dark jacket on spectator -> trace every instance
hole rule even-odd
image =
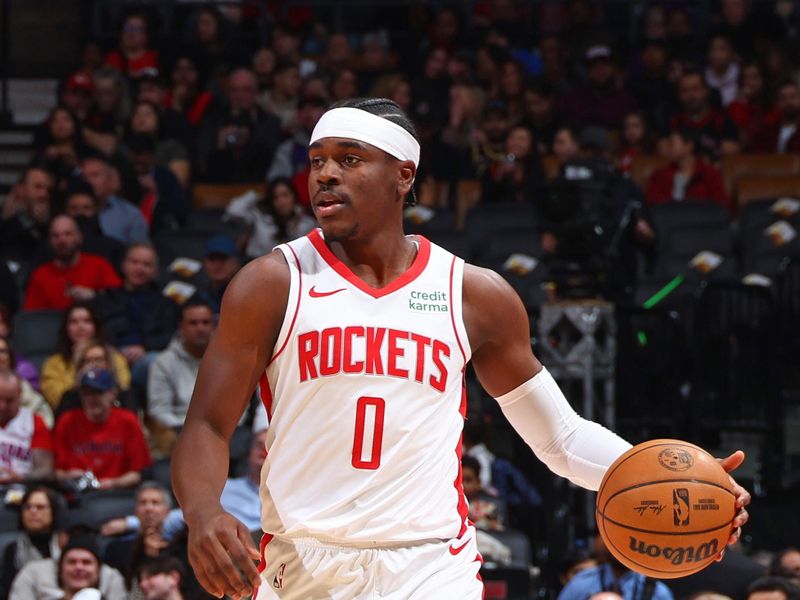
[[[244,114],[236,117],[227,110],[207,116],[207,120],[200,133],[197,145],[197,155],[201,177],[209,181],[224,183],[262,182],[276,150],[281,140],[281,125],[279,119],[256,106],[255,111],[256,116],[252,120]],[[249,140],[246,146],[240,150],[232,147],[217,148],[219,130],[228,125],[237,125],[248,128],[250,132]]]
[[[560,111],[581,126],[590,125],[597,125],[610,129],[618,129],[621,125],[625,115],[637,109],[637,100],[623,89],[612,89],[601,92],[587,86],[574,89],[561,98],[558,103]]]
[[[153,175],[158,191],[158,200],[155,205],[150,226],[151,237],[163,231],[178,231],[186,222],[191,208],[185,190],[176,177],[168,168],[156,164],[153,169]]]
[[[93,304],[98,313],[98,317],[104,324],[104,330],[111,344],[117,347],[140,344],[148,351],[160,351],[166,347],[176,330],[178,307],[172,300],[164,296],[155,285],[144,291],[130,291],[123,288],[104,290],[95,297]]]
[[[777,123],[766,125],[754,133],[749,148],[751,152],[772,153],[777,153],[779,136],[782,123],[778,122]],[[791,154],[796,154],[800,153],[800,126],[798,126],[786,143],[784,153]]]

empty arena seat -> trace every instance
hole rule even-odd
[[[222,233],[234,236],[239,232],[240,228],[233,222],[223,220],[224,210],[219,208],[190,210],[184,230],[194,232],[205,233],[211,236]]]
[[[19,311],[14,319],[12,344],[15,352],[34,363],[37,368],[41,368],[42,364],[46,358],[55,352],[58,342],[59,331],[63,317],[63,312],[58,310],[39,310],[35,311]]]
[[[480,254],[482,246],[487,243],[490,237],[502,231],[527,228],[533,230],[536,224],[536,217],[532,207],[528,204],[516,203],[498,203],[496,204],[482,204],[475,207],[468,215],[465,225],[465,233],[476,254]]]
[[[133,514],[136,502],[134,490],[105,490],[82,493],[77,497],[76,506],[68,512],[75,516],[79,516],[83,518],[89,523],[97,527],[111,519]]]
[[[662,235],[675,229],[686,227],[693,227],[705,225],[724,225],[729,223],[730,219],[728,212],[724,207],[716,203],[692,201],[693,202],[674,202],[653,206],[650,210],[650,218],[658,233]]]
[[[197,260],[202,260],[205,254],[205,248],[207,241],[214,235],[207,232],[199,231],[180,231],[176,232],[167,232],[156,237],[154,241],[162,268],[166,268],[176,258],[189,258]]]
[[[728,193],[735,201],[738,193],[738,183],[740,178],[748,176],[775,176],[796,175],[800,174],[800,156],[791,154],[736,154],[723,156],[720,165],[724,183]]]
[[[459,257],[469,261],[471,260],[471,249],[467,239],[461,232],[453,231],[442,231],[438,232],[434,232],[426,236],[432,242],[440,246]]]
[[[787,197],[800,198],[800,175],[782,175],[778,176],[743,176],[737,180],[737,203],[740,210],[750,202],[763,199]]]
[[[2,505],[0,508],[0,533],[11,532],[17,532],[19,525],[19,512],[16,508],[12,508]]]
[[[421,221],[415,217],[413,209],[405,212],[403,221],[405,234],[419,234],[427,237],[442,232],[448,233],[456,230],[455,221],[455,217],[452,211],[444,208],[432,209],[433,213],[432,217],[426,221]]]
[[[244,184],[197,184],[192,187],[192,204],[195,209],[224,208],[235,198],[251,190],[263,196],[266,192],[266,183],[248,183]]]
[[[505,261],[511,254],[520,253],[535,257],[541,256],[542,250],[538,231],[531,227],[520,227],[516,228],[504,229],[497,235],[491,235],[479,249],[479,260],[490,262]]]

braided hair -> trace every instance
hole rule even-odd
[[[419,138],[415,127],[413,123],[396,102],[385,98],[349,98],[332,104],[328,109],[341,108],[352,108],[359,109],[374,115],[388,120],[403,128],[415,138],[419,143]],[[414,206],[416,203],[416,195],[412,184],[410,191],[404,200],[404,206]]]

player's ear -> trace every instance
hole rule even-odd
[[[400,165],[398,172],[398,193],[403,197],[411,191],[416,174],[416,167],[412,161],[403,161]]]

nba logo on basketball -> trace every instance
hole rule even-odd
[[[688,526],[690,517],[689,510],[689,492],[687,488],[675,488],[673,491],[673,506],[674,526]]]
[[[286,567],[286,563],[282,563],[280,566],[278,571],[273,581],[273,587],[276,589],[283,589],[283,580],[284,572]]]

